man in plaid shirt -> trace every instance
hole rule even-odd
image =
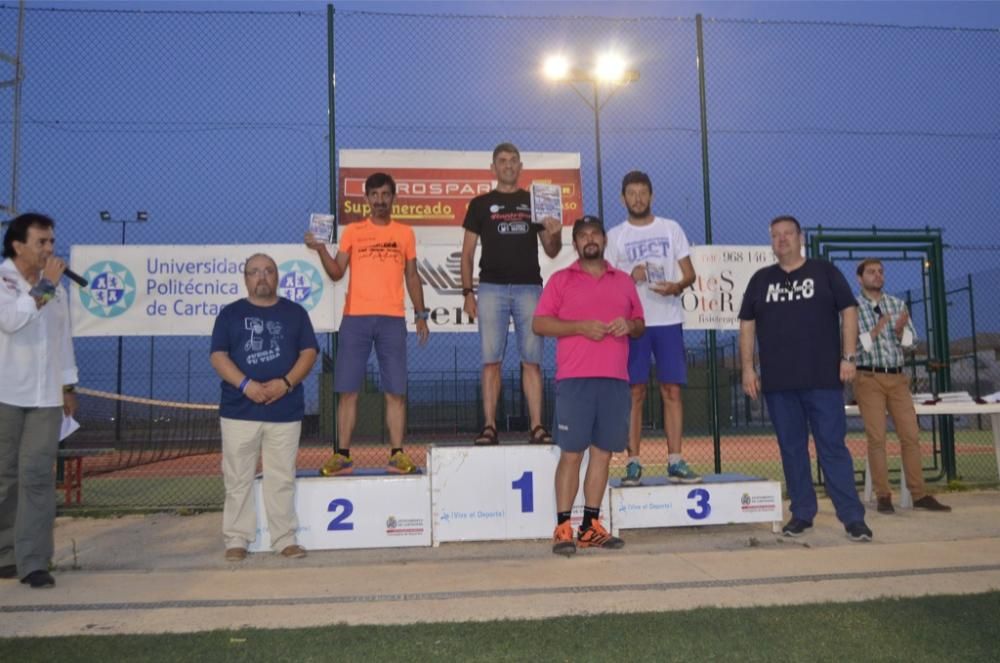
[[[885,277],[882,263],[876,259],[866,259],[857,266],[857,276],[862,291],[857,295],[860,343],[854,392],[865,427],[868,444],[868,460],[877,499],[877,512],[893,513],[885,447],[887,418],[886,411],[892,416],[900,444],[906,484],[914,499],[913,508],[931,511],[951,511],[950,507],[944,505],[925,492],[919,438],[919,427],[909,385],[910,379],[903,369],[904,349],[914,344],[915,331],[904,301],[883,292]]]

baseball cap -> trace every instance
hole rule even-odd
[[[598,227],[603,235],[607,235],[601,218],[593,215],[586,215],[575,221],[573,225],[572,236],[574,240],[578,233],[582,230],[584,226],[590,225],[594,225]]]

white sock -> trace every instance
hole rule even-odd
[[[677,463],[683,460],[682,454],[676,453],[670,453],[668,456],[668,464],[672,465]]]
[[[635,462],[641,464],[639,456],[629,456],[628,460],[628,464],[629,463]]]

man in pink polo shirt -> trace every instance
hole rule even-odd
[[[600,522],[600,504],[608,481],[608,471],[612,453],[623,451],[627,446],[631,405],[628,369],[629,337],[639,337],[644,331],[643,311],[635,285],[629,274],[612,267],[603,257],[606,239],[603,223],[599,217],[585,216],[575,222],[572,233],[574,246],[580,258],[572,265],[552,275],[543,291],[533,319],[533,330],[537,335],[557,337],[556,396],[554,438],[561,451],[555,477],[557,517],[553,549],[555,554],[572,555],[578,547],[622,548],[625,541],[610,535]],[[590,457],[584,483],[585,509],[575,543],[570,519],[573,502],[578,490],[580,465],[589,447]]]

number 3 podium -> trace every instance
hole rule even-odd
[[[299,520],[298,542],[309,550],[361,548],[428,546],[444,542],[550,538],[555,522],[554,476],[560,450],[553,445],[434,446],[429,450],[427,474],[401,476],[386,474],[380,470],[359,470],[348,476],[326,478],[313,471],[301,474],[296,483],[296,509]],[[644,486],[621,488],[615,480],[605,492],[601,506],[602,519],[616,533],[623,529],[770,522],[776,530],[782,519],[781,483],[733,474],[708,476],[701,484],[671,484],[661,477],[644,478]],[[257,507],[257,537],[250,547],[250,551],[270,550],[270,536],[261,499],[261,481],[258,477],[254,490]],[[582,516],[583,498],[579,492],[573,508],[574,523]],[[581,488],[586,461],[581,469]]]

